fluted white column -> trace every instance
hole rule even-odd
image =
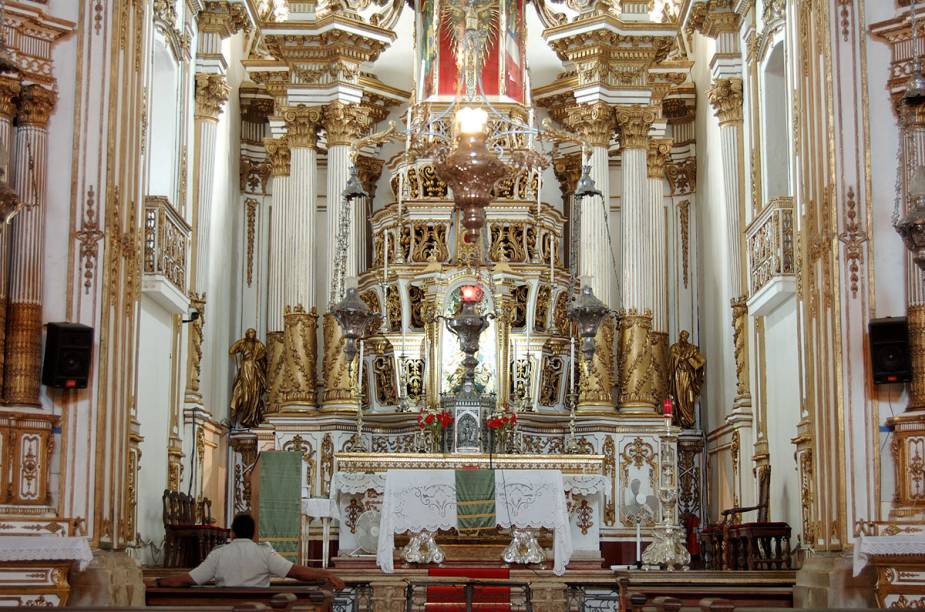
[[[742,79],[734,77],[715,80],[708,94],[720,124],[721,152],[723,167],[727,244],[727,262],[731,295],[734,353],[737,380],[734,404],[737,409],[747,410],[751,407],[747,339],[747,290],[744,249],[743,203],[744,199],[743,186],[742,114],[743,92]]]
[[[617,303],[614,288],[614,275],[607,230],[609,219],[610,184],[609,175],[609,156],[608,145],[598,142],[592,148],[590,159],[590,175],[596,186],[602,195],[602,201],[596,198],[587,198],[581,201],[580,237],[581,253],[579,257],[579,275],[590,276],[594,293],[611,308]]]
[[[283,328],[283,317],[285,302],[284,294],[285,288],[286,263],[285,259],[287,235],[287,220],[290,186],[290,150],[288,144],[288,138],[266,139],[265,144],[272,174],[271,189],[270,233],[267,296],[267,332],[280,332]]]
[[[42,322],[43,282],[47,169],[47,123],[57,97],[55,93],[38,85],[29,85],[22,89],[15,140],[13,180],[18,197],[22,202],[35,205],[21,211],[13,221],[9,298],[4,385],[4,397],[7,402],[15,404],[39,404]]]
[[[925,410],[925,275],[913,260],[911,251],[905,248],[906,270],[905,278],[907,309],[907,315],[912,373],[912,379],[909,386],[908,411]],[[905,161],[901,166],[905,172],[904,183],[908,186],[911,182],[916,168],[925,162],[925,109],[920,106],[906,105],[900,109],[900,120],[904,125],[905,137],[901,145],[903,147],[902,156]]]
[[[652,289],[651,306],[653,317],[653,331],[660,333],[668,333],[668,321],[667,292],[668,287],[666,225],[664,190],[664,168],[670,154],[671,146],[671,139],[655,139],[650,142],[647,161],[649,200],[648,206],[651,242],[650,250],[652,278],[650,285]]]
[[[653,247],[651,200],[647,163],[649,130],[656,117],[656,109],[643,106],[624,106],[617,109],[616,118],[620,132],[623,151],[623,188],[621,224],[621,236],[623,265],[623,313],[620,320],[620,356],[619,361],[620,395],[618,401],[620,412],[634,414],[654,414],[658,384],[651,375],[651,367],[654,357],[650,337],[654,291],[653,286],[652,253]]]
[[[0,159],[3,188],[12,190],[15,184],[13,179],[14,167],[14,136],[13,119],[16,113],[15,101],[20,92],[19,80],[8,77],[0,77],[0,151],[6,151],[9,156],[5,159]],[[4,223],[0,227],[0,393],[3,389],[7,318],[9,291],[11,225]],[[13,212],[6,209],[5,214]]]

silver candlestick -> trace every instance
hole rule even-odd
[[[677,437],[670,429],[659,437],[659,486],[658,493],[662,511],[662,521],[652,530],[653,540],[642,555],[643,564],[662,566],[668,570],[685,569],[690,565],[690,555],[685,545],[685,531],[678,523],[677,509],[678,487],[676,448]]]

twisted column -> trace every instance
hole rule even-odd
[[[271,167],[271,176],[270,245],[268,279],[267,315],[267,409],[271,412],[279,411],[280,393],[283,382],[284,347],[283,336],[284,322],[283,318],[286,265],[285,252],[287,209],[290,180],[290,161],[291,155],[287,136],[277,139],[265,139],[264,141]]]
[[[13,174],[15,170],[12,155],[14,147],[14,136],[13,119],[17,113],[16,100],[20,92],[20,84],[18,80],[7,77],[0,77],[0,151],[7,151],[12,154],[6,159],[0,159],[0,187],[4,217],[12,212],[12,207],[16,205],[13,188]],[[3,389],[5,356],[7,314],[9,291],[11,226],[5,222],[0,227],[0,393]]]
[[[5,349],[4,398],[8,403],[24,405],[39,405],[41,359],[43,282],[47,169],[47,124],[57,98],[55,93],[38,85],[29,85],[22,88],[20,96],[13,156],[14,181],[16,193],[21,202],[31,206],[20,211],[13,221],[9,295]],[[7,128],[6,137],[11,133]]]
[[[724,196],[726,204],[727,242],[733,333],[737,383],[734,404],[735,408],[746,408],[751,406],[748,359],[747,336],[746,276],[744,262],[744,236],[742,220],[742,211],[744,199],[742,174],[743,156],[741,135],[742,125],[743,84],[741,78],[725,78],[715,80],[708,94],[710,102],[719,118],[721,137],[721,152],[724,170]]]
[[[622,199],[622,227],[623,307],[620,320],[620,350],[619,369],[620,385],[619,408],[621,412],[635,414],[654,414],[656,405],[656,392],[654,382],[654,364],[651,332],[653,319],[652,310],[654,292],[652,288],[652,220],[647,161],[649,145],[648,132],[657,115],[656,108],[645,106],[626,106],[617,108],[616,117],[620,132],[623,155],[624,192]]]
[[[667,397],[669,340],[668,335],[668,279],[666,227],[667,223],[665,212],[664,187],[664,169],[670,157],[672,143],[670,139],[652,139],[648,145],[647,164],[649,195],[649,216],[651,232],[650,264],[652,273],[651,280],[652,294],[651,301],[653,317],[652,324],[652,340],[655,392],[657,403]]]
[[[211,229],[211,208],[214,192],[214,173],[216,153],[216,139],[218,119],[229,94],[229,87],[224,74],[199,74],[195,75],[195,111],[194,172],[193,231],[195,239],[192,244],[189,289],[192,305],[199,312],[199,316],[190,327],[186,395],[186,403],[201,404],[200,380],[203,351],[203,340],[209,264],[209,241]]]

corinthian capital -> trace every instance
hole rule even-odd
[[[648,132],[658,115],[656,107],[651,106],[634,105],[618,107],[615,116],[621,135],[621,146],[625,149],[648,149]]]
[[[294,148],[316,148],[318,129],[322,114],[321,107],[311,107],[300,105],[293,107],[284,107],[282,116],[286,123],[289,145]]]
[[[338,101],[325,106],[323,120],[328,146],[349,145],[358,139],[366,131],[370,123],[369,108],[359,105],[346,104]]]
[[[16,104],[16,100],[20,93],[21,89],[20,81],[9,77],[0,77],[0,116],[12,120],[16,114],[17,109]]]
[[[672,142],[670,138],[666,139],[661,138],[650,140],[647,156],[648,177],[652,178],[663,178],[666,165],[670,157]]]
[[[272,176],[289,176],[291,154],[287,137],[283,137],[278,139],[269,138],[264,140],[268,158],[270,162],[272,171]]]
[[[57,97],[56,93],[39,85],[29,85],[22,88],[18,112],[18,120],[21,125],[31,125],[46,128],[51,113],[56,103]]]
[[[195,101],[196,105],[195,118],[217,121],[224,104],[228,99],[230,90],[224,75],[199,73],[195,77]]]
[[[607,104],[602,102],[590,104],[582,104],[569,109],[567,121],[569,128],[579,133],[589,140],[593,146],[608,146],[612,137],[615,126],[613,108]]]
[[[742,121],[743,90],[743,82],[741,78],[716,79],[708,93],[709,100],[721,125],[725,125]]]

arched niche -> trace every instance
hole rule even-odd
[[[180,91],[181,75],[181,65],[174,55],[168,43],[159,31],[155,31],[152,48],[150,73],[151,79],[148,94],[149,123],[147,132],[148,142],[148,194],[166,196],[175,207],[178,203],[178,175],[181,123],[183,119]]]
[[[761,65],[759,83],[762,125],[762,157],[765,203],[775,198],[792,195],[790,172],[791,168],[790,149],[790,111],[786,67],[785,44],[781,32],[766,55]]]
[[[476,356],[480,363],[476,368],[476,389],[482,393],[497,393],[498,364],[497,355],[496,327],[494,318],[490,318],[488,327],[480,334],[479,351]],[[461,388],[462,376],[462,361],[465,356],[459,349],[459,340],[442,324],[441,329],[441,370],[440,375],[441,393],[456,393]],[[482,287],[484,295],[481,305],[483,315],[495,311],[491,292],[489,287],[475,279],[462,279],[452,284],[446,294],[441,314],[446,317],[456,316],[460,303],[460,290],[462,286],[478,284]]]

